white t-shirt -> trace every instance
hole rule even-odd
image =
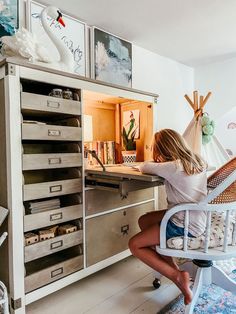
[[[207,194],[207,181],[206,170],[200,173],[191,175],[187,175],[184,170],[181,162],[178,159],[177,161],[165,162],[145,162],[140,165],[139,168],[142,173],[158,175],[165,179],[164,183],[166,190],[167,196],[168,208],[171,208],[176,205],[183,203],[196,203],[202,200]],[[189,211],[189,231],[192,235],[196,237],[200,235],[205,231],[206,221],[206,215],[205,211]],[[175,214],[171,217],[171,221],[180,227],[184,227],[184,212],[182,211]]]

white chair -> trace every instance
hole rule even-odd
[[[0,281],[0,313],[6,314],[10,314],[9,313],[8,295],[6,287],[3,282]],[[8,214],[8,210],[2,207],[0,207],[0,227],[3,222]],[[0,237],[0,247],[7,237],[7,232],[4,232]]]
[[[236,294],[236,283],[227,276],[214,262],[217,261],[236,257],[236,229],[235,225],[236,211],[236,158],[233,158],[208,178],[208,185],[209,191],[207,196],[199,203],[194,203],[179,205],[174,207],[167,211],[162,221],[160,231],[161,235],[160,240],[160,245],[156,247],[157,252],[163,255],[191,259],[197,268],[193,289],[193,297],[192,302],[184,308],[186,314],[192,313],[200,292],[203,285],[208,285],[212,283]],[[189,212],[193,210],[205,210],[207,213],[207,220],[205,234],[198,238],[188,238]],[[180,211],[185,211],[184,232],[184,237],[173,238],[166,241],[166,225],[171,216]],[[214,232],[212,225],[216,218],[224,222],[221,228],[219,237],[216,236],[217,232]]]

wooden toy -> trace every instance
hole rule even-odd
[[[49,229],[45,229],[43,230],[39,230],[39,240],[42,241],[47,240],[51,238],[54,238],[55,236],[53,231]]]
[[[74,232],[77,230],[77,226],[70,224],[64,224],[66,225],[61,225],[58,229],[58,235],[66,234]]]
[[[36,234],[32,232],[28,232],[30,233],[26,233],[25,236],[25,246],[27,246],[35,243],[39,241],[39,236]]]

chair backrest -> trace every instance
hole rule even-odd
[[[207,181],[208,188],[213,189],[215,188],[221,183],[235,170],[236,170],[236,157],[234,157],[234,158],[230,160],[216,171],[208,178],[208,183]],[[216,204],[233,202],[236,201],[236,181],[235,181],[221,193],[209,203],[213,204]]]

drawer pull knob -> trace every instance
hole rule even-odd
[[[57,185],[53,186],[50,186],[50,193],[58,192],[62,191],[62,185]]]
[[[51,214],[50,217],[50,221],[52,221],[59,220],[63,218],[63,214],[62,213],[58,213],[56,214]]]
[[[129,228],[129,224],[121,226],[121,233],[124,235],[128,235]]]
[[[61,136],[61,131],[59,130],[48,130],[48,136]]]
[[[61,240],[51,243],[50,248],[51,250],[59,248],[63,246],[63,240]]]
[[[54,164],[61,164],[61,158],[48,158],[48,163],[49,165]]]
[[[48,99],[47,104],[47,106],[53,108],[59,108],[60,106],[60,102],[50,101]]]
[[[53,278],[62,274],[63,274],[63,267],[61,267],[51,272],[51,278]]]

